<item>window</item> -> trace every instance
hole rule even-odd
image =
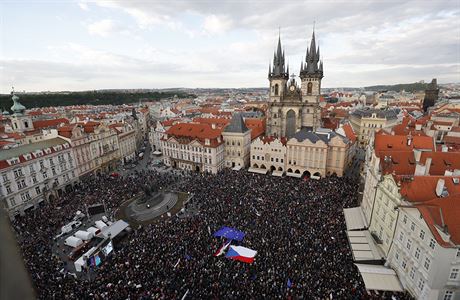
[[[11,194],[12,192],[11,186],[6,186],[6,190],[8,194]]]
[[[16,206],[16,203],[14,198],[10,198],[10,205],[11,207]]]
[[[15,169],[14,172],[14,177],[17,178],[23,175],[23,174],[21,169]]]
[[[43,172],[42,175],[44,179],[47,179],[47,172]]]
[[[40,188],[38,185],[35,189],[36,192],[38,196],[39,193],[40,195],[41,190],[40,192]]]
[[[444,294],[443,300],[453,300],[454,298],[454,292],[452,291],[446,291]]]
[[[415,267],[412,267],[410,273],[410,278],[413,280],[415,276]]]
[[[279,92],[279,88],[278,84],[275,84],[275,96],[278,96]]]
[[[460,249],[457,249],[457,252],[456,257],[459,258],[460,258]]]
[[[420,238],[423,240],[425,236],[425,233],[422,229],[420,233]]]
[[[406,247],[409,251],[411,249],[412,241],[409,239],[408,238],[406,245]]]
[[[30,164],[29,167],[31,173],[34,172],[34,168],[33,164]]]
[[[410,228],[413,232],[415,229],[415,223],[412,222]]]
[[[420,257],[420,249],[417,247],[414,255],[416,259],[419,259]]]
[[[399,258],[399,254],[397,251],[395,254],[395,258],[398,262]]]
[[[457,280],[458,278],[459,273],[459,269],[457,268],[452,268],[451,272],[449,276],[449,279],[452,280]]]
[[[419,290],[420,290],[422,291],[424,287],[424,283],[425,284],[423,279],[421,277],[418,282],[418,286]]]
[[[405,270],[406,269],[407,263],[406,259],[403,259],[401,263],[401,267]]]
[[[424,268],[427,270],[429,270],[430,265],[431,261],[430,260],[427,256],[425,259],[424,266]]]
[[[310,81],[307,86],[307,94],[312,94],[312,85],[313,85]]]
[[[26,184],[24,179],[23,179],[17,182],[17,184],[18,188],[21,189],[26,187]]]
[[[404,215],[403,219],[403,223],[406,224],[407,224],[407,215]]]
[[[6,173],[4,173],[2,174],[3,182],[4,182],[8,181],[8,177]]]
[[[399,239],[401,242],[403,241],[404,237],[404,232],[400,232]]]
[[[431,239],[430,242],[430,248],[434,250],[435,248],[436,243],[434,239]]]

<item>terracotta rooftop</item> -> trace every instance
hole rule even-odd
[[[35,129],[41,129],[53,127],[56,127],[62,124],[68,124],[70,123],[68,119],[66,118],[56,118],[58,119],[42,120],[33,121],[33,125]]]
[[[430,150],[434,150],[435,148],[434,142],[432,137],[419,135],[389,135],[380,131],[375,134],[374,147],[377,157],[380,151],[393,150],[397,151],[417,149]]]
[[[222,129],[220,128],[213,129],[209,124],[193,123],[178,123],[170,127],[166,132],[167,136],[172,136],[176,138],[185,138],[189,140],[197,140],[203,144],[204,144],[206,139],[209,139],[211,143],[211,146],[215,147],[222,143],[222,136],[221,138]],[[220,137],[220,142],[216,141]]]
[[[400,182],[400,193],[407,201],[417,203],[423,202],[437,198],[436,191],[436,187],[439,179],[444,179],[447,190],[450,195],[460,194],[460,184],[455,184],[452,176],[407,176],[393,175],[396,182]]]
[[[427,201],[420,205],[416,205],[428,226],[431,232],[439,244],[443,247],[453,247],[460,244],[460,206],[459,204],[460,194],[454,194],[444,198],[437,198]],[[450,239],[454,244],[445,241],[437,229],[444,230],[450,235]]]

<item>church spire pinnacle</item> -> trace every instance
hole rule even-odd
[[[286,67],[285,60],[285,53],[281,43],[280,29],[279,31],[279,35],[276,50],[274,53],[273,64],[273,68],[270,68],[270,72],[269,77],[276,76],[282,77],[287,79],[288,75],[287,75],[285,67]]]

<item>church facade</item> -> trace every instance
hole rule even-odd
[[[316,44],[314,31],[313,33],[310,47],[307,51],[305,61],[301,61],[300,74],[301,84],[299,87],[293,74],[289,80],[289,67],[285,63],[285,56],[279,37],[277,49],[274,55],[272,66],[270,63],[268,77],[270,84],[269,100],[267,114],[267,135],[278,137],[293,137],[296,132],[302,129],[314,131],[321,126],[321,122],[319,102],[321,87],[321,81],[323,77],[323,64],[320,58],[320,51]]]

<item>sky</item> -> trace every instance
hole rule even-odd
[[[331,1],[284,1],[250,0],[214,1],[200,0],[194,1],[78,0],[1,0],[0,5],[0,93],[9,93],[13,85],[19,91],[47,91],[125,88],[165,88],[178,87],[197,88],[262,87],[268,86],[267,73],[279,35],[292,73],[297,76],[314,28],[324,64],[323,87],[356,87],[380,84],[408,83],[435,78],[441,83],[460,82],[460,1],[423,0],[413,1],[391,0],[369,1],[361,0]]]

